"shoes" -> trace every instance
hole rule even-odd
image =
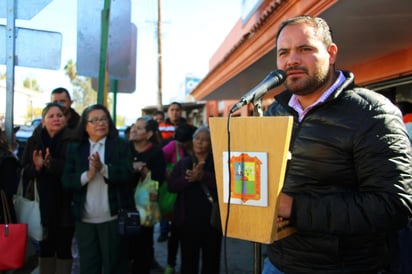
[[[168,265],[169,266],[166,266],[164,273],[165,274],[175,274],[175,272],[174,268]]]
[[[168,240],[168,233],[161,233],[158,238],[157,241],[160,242],[164,242]]]

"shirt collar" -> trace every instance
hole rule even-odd
[[[325,101],[338,87],[342,85],[342,84],[346,79],[341,70],[338,70],[339,75],[333,85],[328,88],[319,98],[319,99],[307,108],[311,108],[316,105]],[[301,110],[302,108],[295,94],[293,94],[290,99],[288,105],[296,110]]]
[[[89,140],[90,146],[92,147],[97,144],[100,144],[104,146],[106,141],[107,137],[105,137],[99,140],[100,141],[95,142],[90,139]]]

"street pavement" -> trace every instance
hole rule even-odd
[[[221,269],[220,274],[261,274],[256,272],[260,267],[254,268],[255,249],[259,250],[252,242],[231,238],[223,238],[222,245]],[[157,242],[157,239],[160,233],[159,224],[155,226],[154,240],[155,246],[155,257],[160,266],[165,267],[167,264],[167,241],[161,242]],[[29,248],[26,263],[24,267],[13,272],[15,274],[35,274],[39,273],[35,270],[36,264],[36,260],[35,256],[31,256],[33,251],[29,242],[28,246]],[[73,265],[72,274],[80,274],[79,267],[78,258],[75,244],[73,248],[74,261]],[[176,274],[179,274],[180,264],[180,256],[178,254],[176,270]],[[163,269],[151,270],[151,274],[163,274]],[[262,261],[265,250],[265,245],[259,245],[262,256]]]
[[[251,242],[232,238],[223,238],[222,243],[221,274],[259,274],[254,272],[254,249],[255,245]],[[167,265],[167,242],[156,242],[159,235],[159,225],[156,225],[155,228],[154,243],[155,241],[155,256],[158,263],[163,267]],[[177,261],[176,274],[180,273],[179,272],[180,264],[180,256],[178,256]],[[150,274],[159,274],[164,272],[158,271],[153,270]],[[226,256],[224,253],[224,241],[226,241]],[[262,254],[265,248],[262,244]],[[225,256],[227,259],[227,264],[225,262]],[[224,267],[227,265],[227,269]]]

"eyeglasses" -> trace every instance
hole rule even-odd
[[[98,122],[108,123],[108,119],[107,117],[97,118],[99,117],[95,117],[91,119],[86,122],[93,124],[95,124],[93,125],[100,123]]]

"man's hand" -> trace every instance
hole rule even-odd
[[[291,211],[293,202],[293,198],[290,196],[283,193],[280,193],[279,200],[278,220],[278,221],[282,221],[285,219],[289,219],[291,215]]]

